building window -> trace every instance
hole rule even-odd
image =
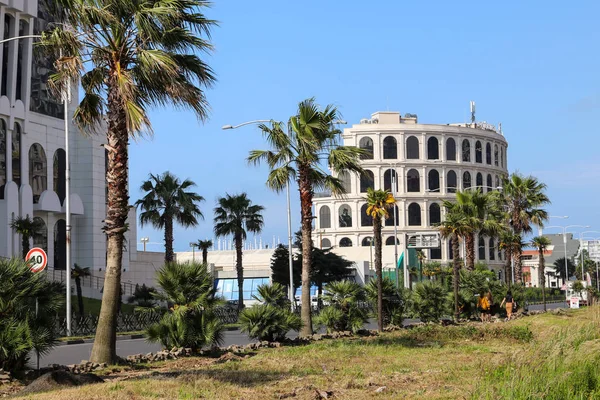
[[[489,174],[487,176],[487,188],[486,192],[488,192],[494,189],[493,185],[493,181],[492,176],[493,175]]]
[[[421,226],[421,209],[418,203],[411,203],[408,208],[408,225],[411,226]]]
[[[453,249],[453,241],[454,240],[450,239],[448,241],[448,258],[449,260],[453,260],[454,256]]]
[[[345,171],[339,174],[338,179],[340,180],[345,193],[350,193],[351,191],[351,178],[349,173]]]
[[[331,215],[330,208],[327,206],[322,206],[319,211],[319,227],[322,229],[331,228]]]
[[[500,186],[500,181],[498,175],[496,175],[495,178],[495,187],[497,190]]]
[[[239,288],[237,278],[228,278],[226,279],[216,279],[215,283],[216,291],[215,296],[219,296],[228,301],[231,300],[239,300]],[[258,294],[258,287],[261,285],[268,285],[271,280],[267,277],[261,277],[257,278],[244,278],[243,285],[243,300],[253,300]]]
[[[435,160],[439,159],[439,143],[437,138],[435,137],[430,137],[427,142],[428,150],[428,159],[431,160]]]
[[[453,138],[449,138],[446,142],[446,159],[449,161],[456,161],[456,143],[454,139]]]
[[[476,178],[476,188],[482,191],[483,193],[483,188],[482,190],[483,184],[483,176],[481,173],[477,173]]]
[[[360,139],[359,144],[359,148],[366,151],[367,153],[360,156],[361,159],[364,160],[373,159],[373,140],[368,137],[364,137]]]
[[[486,146],[486,163],[489,165],[493,164],[492,163],[492,158],[491,147],[490,143],[487,143]]]
[[[399,224],[399,211],[397,205],[394,205],[392,209],[388,209],[388,216],[385,220],[385,226],[394,226],[394,214],[396,218],[396,226],[400,225]]]
[[[347,205],[342,205],[339,209],[339,227],[352,227],[352,212],[349,206]]]
[[[419,144],[419,140],[414,136],[410,136],[406,141],[406,158],[409,159],[419,159],[420,157]]]
[[[65,174],[66,168],[66,162],[65,151],[62,149],[57,149],[54,155],[53,164],[53,189],[58,196],[62,205],[66,195],[66,178]]]
[[[7,181],[7,164],[6,160],[7,148],[7,128],[6,123],[4,119],[0,119],[0,199],[4,199],[4,193],[5,185]]]
[[[393,236],[391,236],[386,239],[385,244],[387,246],[391,246],[395,244],[400,244],[399,240]]]
[[[362,173],[361,172],[360,181],[360,191],[361,193],[365,193],[367,192],[369,188],[374,189],[374,175],[372,171],[366,170]]]
[[[47,189],[47,161],[44,149],[39,143],[35,143],[30,147],[29,154],[29,183],[33,192],[33,202],[38,203],[40,195]]]
[[[429,171],[428,176],[428,181],[429,191],[439,191],[440,187],[440,180],[439,173],[437,170],[433,169]]]
[[[480,141],[476,141],[475,148],[475,162],[477,163],[481,163],[483,162],[482,155],[482,145]]]
[[[321,240],[321,248],[323,249],[332,248],[330,240],[326,238],[325,238]]]
[[[47,226],[45,222],[42,218],[38,217],[33,217],[33,221],[38,223],[40,227],[38,234],[33,237],[33,247],[39,247],[43,249],[48,253],[48,231]]]
[[[456,193],[458,187],[457,184],[457,176],[455,172],[456,171],[450,170],[447,174],[447,189],[446,189],[448,193]]]
[[[21,151],[21,127],[19,123],[15,123],[14,128],[12,134],[12,145],[11,143],[12,151],[12,179],[19,187],[21,184],[21,164],[20,166],[21,158],[20,159]]]
[[[373,226],[373,220],[372,216],[368,215],[367,212],[368,205],[364,203],[361,207],[361,212],[360,210],[361,218],[361,226],[365,227],[366,226]]]
[[[471,186],[471,174],[467,171],[466,170],[463,174],[463,190],[469,189]]]
[[[420,178],[419,173],[416,169],[412,169],[408,171],[407,176],[407,192],[420,192]]]
[[[465,139],[464,139],[462,143],[462,161],[465,162],[470,162],[471,160],[471,155],[470,144],[469,140]]]
[[[352,247],[352,243],[351,239],[345,237],[340,240],[339,245],[341,247]]]
[[[397,159],[397,142],[395,138],[391,136],[389,136],[384,139],[383,144],[383,158],[386,159]]]
[[[54,230],[54,269],[65,270],[66,268],[66,223],[64,219],[60,219],[55,223]]]
[[[434,226],[432,225],[439,224],[441,221],[441,211],[440,207],[438,203],[432,203],[429,208],[429,225]]]
[[[16,73],[16,100],[23,100],[25,96],[25,86],[23,83],[23,77],[26,72],[26,66],[23,62],[24,53],[26,49],[27,45],[27,39],[20,39],[18,42],[17,70]],[[19,20],[19,32],[18,36],[24,36],[28,34],[29,30],[29,26],[27,22],[23,20]]]
[[[373,241],[372,237],[366,237],[362,240],[361,245],[363,247],[367,247],[371,246],[371,245]]]
[[[498,146],[496,143],[494,146],[494,165],[497,166],[499,165],[498,154]]]
[[[391,191],[389,192],[395,193],[398,191],[397,176],[395,170],[391,169],[389,169],[385,171],[384,176],[384,190]],[[392,181],[394,180],[396,184],[393,186],[395,186],[393,189]]]
[[[505,167],[504,156],[504,148],[501,147],[501,153],[500,151],[501,161],[501,167],[503,168],[507,168]]]
[[[8,84],[9,50],[11,41],[3,42],[3,49],[2,70],[1,85],[0,94],[6,96],[9,94],[7,88]],[[9,14],[10,13],[5,13],[4,26],[4,34],[3,38],[6,39],[11,38],[10,33],[12,29],[12,25],[14,20]]]
[[[478,244],[478,259],[481,260],[485,260],[486,251],[485,250],[485,241],[483,237],[479,237]]]
[[[489,241],[489,260],[491,260],[491,261],[495,260],[496,249],[495,248],[495,242],[493,238],[490,238]]]
[[[441,248],[433,248],[431,249],[430,250],[430,259],[433,260],[438,260],[442,259]]]

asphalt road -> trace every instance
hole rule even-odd
[[[45,367],[51,364],[60,364],[64,365],[80,363],[83,360],[89,360],[93,343],[84,343],[82,344],[62,345],[54,348],[46,355],[40,357],[40,367]],[[137,354],[144,354],[159,351],[162,347],[156,343],[149,343],[144,339],[134,339],[130,340],[121,340],[117,341],[117,354],[122,357]],[[246,334],[243,334],[239,331],[226,331],[224,346],[234,345],[232,344],[243,345],[251,342]],[[566,308],[566,303],[552,303],[547,305],[547,309]],[[366,326],[367,329],[376,329],[376,322],[369,322]],[[538,310],[542,309],[542,305],[531,305],[528,310]],[[405,325],[419,320],[404,320]],[[36,362],[34,355],[31,359],[32,363]],[[297,335],[293,333],[288,336],[292,338]]]

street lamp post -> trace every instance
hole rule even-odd
[[[553,218],[562,219],[567,219],[570,217],[568,216],[548,216],[549,219]],[[543,227],[540,226],[538,230],[538,236],[543,236]]]
[[[189,244],[192,249],[193,255],[193,257],[192,262],[195,263],[195,248],[198,246],[197,243],[193,242],[189,242],[191,243]]]
[[[140,240],[143,244],[143,251],[146,252],[146,245],[149,241],[149,237],[143,237],[141,238],[140,239]]]

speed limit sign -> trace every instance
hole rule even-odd
[[[37,247],[30,249],[26,256],[26,261],[29,263],[31,272],[35,273],[43,271],[47,265],[47,254],[42,248]]]

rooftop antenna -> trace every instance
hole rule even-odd
[[[471,123],[475,123],[476,120],[475,117],[476,108],[475,101],[470,101],[470,107],[471,119]]]

